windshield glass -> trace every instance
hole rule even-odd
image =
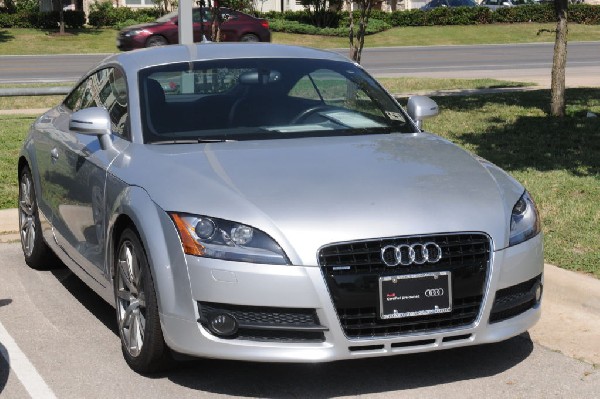
[[[160,23],[164,23],[169,21],[175,17],[178,16],[178,10],[175,10],[158,18],[157,20],[156,18],[156,22]]]
[[[163,65],[142,70],[139,75],[140,99],[144,139],[148,143],[183,141],[246,140],[361,134],[375,134],[393,132],[413,132],[414,128],[396,102],[370,77],[361,68],[349,63],[322,60],[292,59],[237,59]]]

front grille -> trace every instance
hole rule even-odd
[[[200,323],[206,327],[208,322],[208,316],[212,313],[228,313],[237,320],[239,327],[236,335],[228,338],[233,339],[243,339],[260,341],[283,342],[323,342],[325,328],[321,326],[315,309],[307,309],[249,306],[199,302]]]
[[[349,243],[333,244],[322,248],[319,253],[319,263],[342,327],[348,338],[369,338],[390,337],[419,332],[429,332],[443,329],[467,326],[475,322],[480,311],[489,267],[491,248],[489,236],[481,233],[447,234],[376,239]],[[384,320],[379,318],[379,278],[385,276],[427,273],[448,270],[452,275],[452,311],[448,313]],[[442,258],[436,263],[413,264],[409,266],[388,266],[381,260],[381,249],[389,245],[409,245],[433,242],[442,249]]]
[[[497,291],[490,316],[490,323],[498,322],[518,315],[530,309],[536,305],[536,290],[541,284],[541,275],[538,275],[537,277],[516,285],[503,289]]]

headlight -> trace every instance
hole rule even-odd
[[[129,37],[135,36],[143,32],[143,29],[133,29],[135,30],[128,31],[124,33],[124,36]]]
[[[527,191],[525,192],[514,206],[511,214],[509,247],[525,241],[537,235],[541,231],[540,221],[535,203]]]
[[[234,261],[267,264],[289,264],[287,257],[283,251],[275,241],[265,233],[250,226],[226,220],[204,216],[176,213],[170,213],[181,238],[183,248],[186,254],[198,256]]]

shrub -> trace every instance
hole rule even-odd
[[[0,28],[10,28],[14,27],[16,18],[16,14],[0,13]]]
[[[90,12],[88,16],[88,21],[90,25],[97,27],[107,27],[107,26],[120,28],[127,25],[128,22],[139,23],[153,21],[161,15],[161,11],[158,7],[148,8],[134,9],[126,7],[113,7],[111,1],[96,2],[90,6]]]
[[[273,31],[280,32],[302,34],[333,36],[338,36],[343,37],[348,35],[348,30],[347,21],[341,23],[339,27],[335,28],[319,28],[315,26],[294,21],[279,19],[269,20],[270,29]],[[369,21],[366,32],[367,35],[377,33],[392,28],[389,24],[381,20],[371,18]]]
[[[600,6],[591,5],[587,4],[574,4],[569,6],[568,12],[568,16],[569,20],[576,23],[585,24],[595,25],[600,24]]]

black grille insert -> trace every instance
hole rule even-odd
[[[489,237],[481,233],[468,233],[464,234],[446,234],[375,239],[357,242],[327,245],[319,251],[319,263],[344,332],[350,338],[367,338],[399,336],[404,334],[467,326],[475,322],[479,314],[484,293],[490,259],[491,246]],[[384,276],[424,273],[449,270],[452,274],[452,312],[441,314],[395,319],[381,320],[378,315],[379,297],[379,277]],[[424,244],[432,241],[442,249],[442,258],[437,263],[412,264],[408,266],[387,266],[381,259],[381,249],[389,245],[405,245]]]
[[[511,318],[523,313],[536,305],[536,289],[541,286],[541,274],[534,278],[519,284],[496,291],[496,294],[490,317],[490,323],[497,322]]]
[[[199,322],[206,328],[208,323],[208,316],[212,313],[228,313],[236,319],[239,326],[237,334],[228,339],[242,339],[260,341],[283,342],[323,342],[325,327],[321,326],[315,309],[307,309],[249,306],[198,302],[200,317]]]

